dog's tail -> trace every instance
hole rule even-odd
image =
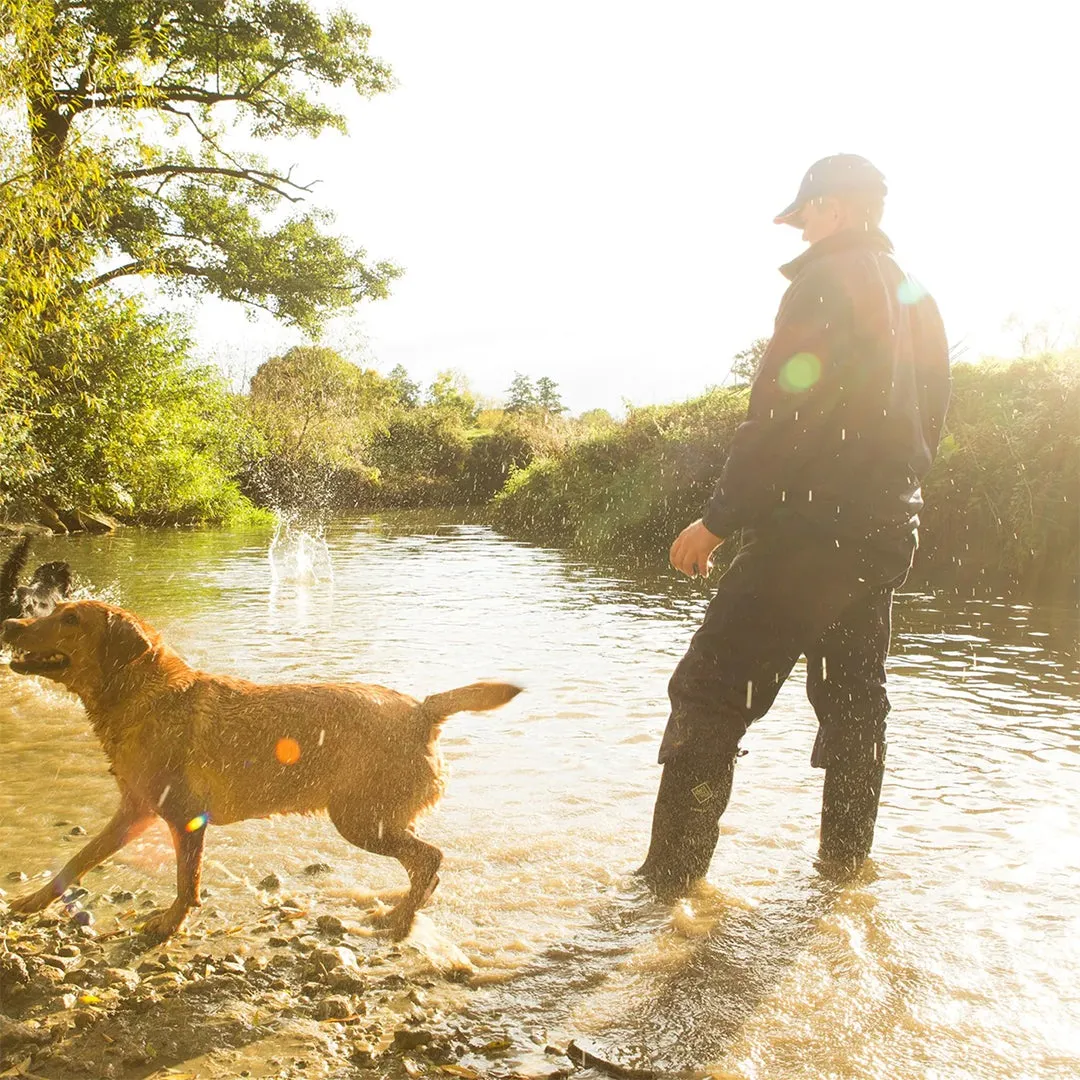
[[[19,578],[28,556],[31,540],[29,534],[21,537],[0,569],[0,606],[6,611],[10,603],[14,602]]]
[[[445,692],[427,696],[418,707],[417,712],[425,731],[440,724],[450,715],[465,711],[486,711],[498,708],[509,702],[521,692],[522,688],[505,682],[489,681],[474,683]]]

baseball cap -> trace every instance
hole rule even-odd
[[[805,174],[795,199],[773,219],[776,224],[796,224],[801,210],[811,199],[829,196],[862,195],[884,196],[888,191],[883,174],[866,158],[852,154],[838,154],[823,158],[813,164]]]

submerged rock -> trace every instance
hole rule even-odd
[[[281,880],[276,873],[270,873],[263,878],[258,885],[258,889],[266,891],[276,891],[280,889],[282,884]]]

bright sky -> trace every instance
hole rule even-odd
[[[625,0],[348,0],[346,5],[373,28],[372,51],[391,65],[400,84],[390,95],[349,105],[351,135],[274,148],[271,160],[321,180],[316,199],[337,213],[337,226],[377,258],[390,258],[406,268],[390,299],[364,306],[358,318],[329,332],[329,342],[385,371],[400,361],[425,384],[438,369],[458,367],[481,394],[501,395],[516,371],[555,378],[572,410],[678,400],[724,380],[732,354],[769,331],[785,283],[775,268],[803,250],[797,231],[770,223],[814,160],[831,152],[863,153],[886,174],[890,190],[884,223],[903,265],[936,294],[952,341],[965,340],[971,356],[1017,352],[1018,333],[1002,328],[1008,316],[1065,327],[1068,345],[1080,326],[1080,146],[1076,136],[1078,5],[1038,0],[1015,4],[906,0],[889,3],[694,2],[636,3]],[[234,371],[247,371],[297,338],[266,320],[252,323],[221,305],[206,306],[198,322],[202,349]]]

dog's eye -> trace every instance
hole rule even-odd
[[[69,610],[62,615],[61,622],[68,625],[77,625],[79,622],[79,618],[77,613]]]

